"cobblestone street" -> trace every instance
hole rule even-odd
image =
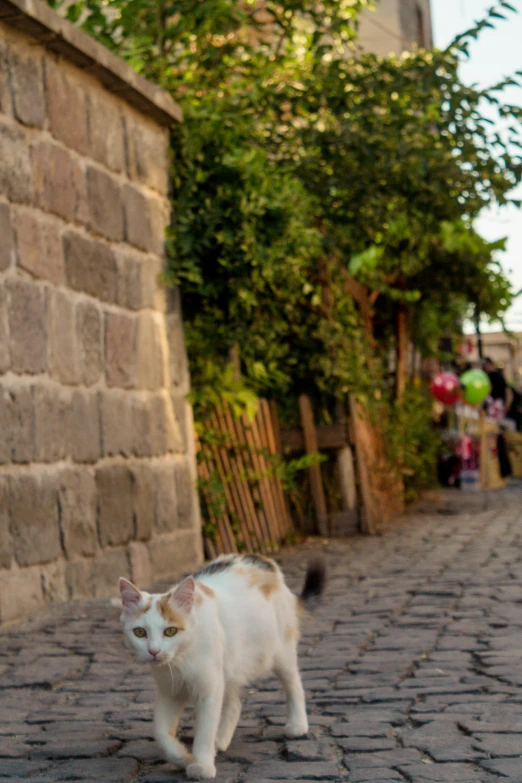
[[[323,550],[330,570],[325,604],[305,624],[301,650],[301,666],[308,696],[311,730],[307,739],[285,740],[282,735],[284,703],[276,682],[264,681],[246,695],[241,721],[228,753],[217,756],[218,781],[231,782],[347,780],[351,782],[432,781],[522,781],[522,487],[519,483],[488,499],[478,494],[455,514],[456,497],[423,502],[415,512],[394,523],[383,536],[313,544],[287,550],[279,558],[291,585],[299,590],[309,554]],[[161,761],[152,736],[152,681],[147,668],[135,665],[123,647],[117,609],[107,600],[64,606],[31,622],[5,629],[0,636],[0,780],[166,783],[185,779]],[[182,732],[190,738],[191,723],[189,714]]]

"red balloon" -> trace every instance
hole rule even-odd
[[[434,377],[431,384],[431,392],[437,400],[446,405],[454,405],[459,399],[461,395],[460,382],[459,378],[454,373],[448,372],[442,372]]]

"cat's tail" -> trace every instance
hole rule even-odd
[[[310,610],[315,609],[324,591],[326,583],[326,566],[324,560],[320,559],[315,559],[308,562],[304,585],[300,597],[300,603],[303,608]]]

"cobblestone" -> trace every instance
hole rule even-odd
[[[284,700],[275,680],[262,681],[247,691],[240,723],[228,753],[218,755],[218,783],[245,783],[343,781],[350,783],[440,782],[465,783],[522,782],[522,547],[522,484],[513,482],[508,489],[491,496],[442,495],[391,524],[381,537],[326,542],[317,540],[281,553],[279,559],[292,586],[298,591],[308,557],[322,552],[330,569],[328,591],[322,606],[304,623],[300,657],[310,716],[309,737],[295,740],[283,739]],[[123,783],[177,783],[185,778],[162,761],[153,738],[152,712],[153,688],[149,673],[133,661],[122,642],[117,608],[106,600],[70,604],[0,631],[0,781]],[[180,728],[186,740],[193,736],[190,712]],[[458,513],[447,514],[448,504]]]

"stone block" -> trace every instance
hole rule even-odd
[[[99,391],[99,400],[101,423],[101,432],[102,450],[104,456],[129,456],[132,452],[133,427],[132,404],[129,394],[125,392],[109,391]]]
[[[157,244],[154,240],[152,232],[152,226],[149,207],[149,200],[146,195],[136,188],[126,184],[123,189],[123,198],[125,218],[125,238],[127,242],[145,251],[153,251]]]
[[[141,288],[142,290],[142,306],[157,310],[161,312],[165,310],[164,304],[166,287],[162,282],[160,277],[164,269],[164,264],[162,260],[155,255],[149,254],[145,258],[142,268]]]
[[[86,94],[80,86],[74,83],[73,72],[66,69],[60,61],[53,61],[49,58],[46,62],[45,78],[50,128],[52,135],[69,147],[83,154],[87,154],[89,149],[88,116],[88,104]]]
[[[65,567],[65,578],[66,584],[70,598],[76,600],[93,598],[95,594],[94,575],[94,564],[95,562],[93,558],[70,561],[66,562]]]
[[[12,539],[9,530],[9,481],[7,476],[0,475],[0,568],[9,568],[11,564],[13,553]]]
[[[154,396],[152,424],[158,449],[157,454],[180,453],[184,451],[183,441],[178,422],[173,409],[171,396],[167,392],[163,392]]]
[[[5,271],[11,265],[13,257],[13,247],[14,247],[12,226],[9,205],[5,203],[0,203],[0,235],[1,239],[0,244],[0,272]]]
[[[123,172],[125,167],[125,144],[123,119],[120,109],[115,103],[113,95],[107,96],[102,90],[91,93],[89,97],[90,107],[89,115],[90,123],[90,132],[91,154],[93,158],[103,164],[109,169],[116,172]]]
[[[176,490],[177,504],[178,526],[181,528],[194,528],[196,523],[195,516],[195,496],[196,490],[195,481],[192,475],[187,458],[175,462],[174,467],[174,473]]]
[[[142,182],[165,196],[168,194],[170,161],[169,154],[169,144],[168,131],[164,128],[160,128],[154,123],[147,122],[143,119],[128,115],[125,122],[127,138],[128,157],[129,161],[128,172],[131,179]]]
[[[134,317],[116,313],[107,313],[105,317],[105,365],[107,385],[125,388],[134,388],[136,384],[136,321]]]
[[[118,268],[118,278],[117,303],[123,307],[132,310],[138,310],[144,307],[153,305],[144,303],[144,294],[142,282],[143,278],[143,270],[144,266],[147,262],[147,257],[127,246],[115,250],[116,257]]]
[[[3,281],[0,281],[0,373],[4,373],[9,369],[10,365],[9,336],[8,318],[7,295]]]
[[[157,390],[162,388],[166,385],[167,375],[167,356],[168,350],[163,315],[147,310],[139,314],[137,329],[137,376],[139,389]]]
[[[16,560],[19,566],[23,566],[48,563],[56,559],[61,553],[57,491],[54,475],[34,472],[10,477],[10,506],[11,522],[10,527]]]
[[[13,202],[30,203],[33,197],[33,189],[32,170],[29,150],[25,134],[22,129],[6,119],[0,118],[0,193]]]
[[[133,537],[134,528],[132,498],[132,475],[128,467],[124,465],[113,465],[101,468],[96,471],[96,483],[98,495],[98,532],[101,546],[125,544]]]
[[[167,392],[142,397],[138,397],[133,400],[133,452],[137,457],[160,456],[170,453],[179,453],[183,448],[181,436]]]
[[[12,97],[9,82],[9,67],[8,63],[9,55],[9,48],[5,40],[0,40],[0,113],[12,116]]]
[[[140,540],[148,540],[152,534],[154,525],[156,502],[156,486],[154,473],[150,466],[146,464],[137,464],[132,468],[133,482],[133,505],[135,532],[135,537]]]
[[[48,336],[48,367],[51,377],[64,384],[73,385],[78,383],[80,378],[79,358],[76,346],[75,313],[74,303],[69,293],[58,289],[51,289],[48,291],[47,308]]]
[[[43,606],[44,602],[40,570],[35,567],[16,570],[0,571],[0,623],[13,621],[29,617]]]
[[[131,542],[129,545],[129,553],[131,573],[131,578],[134,584],[143,588],[150,586],[153,580],[151,569],[150,557],[147,545],[140,542]]]
[[[88,197],[87,180],[85,172],[85,162],[77,159],[73,158],[71,164],[71,170],[73,181],[75,197],[75,210],[74,215],[75,221],[84,225],[88,226],[90,222],[89,201]]]
[[[32,158],[35,187],[35,197],[37,205],[45,211],[58,215],[68,222],[72,222],[81,215],[81,208],[80,201],[87,201],[87,195],[85,179],[82,168],[66,149],[55,144],[46,141],[42,141],[32,148]]]
[[[65,458],[70,452],[70,431],[71,409],[70,395],[65,392],[58,384],[38,383],[33,388],[34,413],[35,451],[35,462],[54,462]]]
[[[153,413],[150,396],[144,397],[134,397],[132,401],[132,453],[138,457],[149,457],[160,451],[156,440],[156,433],[153,429],[152,424]]]
[[[150,195],[148,208],[152,239],[151,251],[163,260],[165,256],[166,229],[171,224],[171,211],[170,202],[165,199]]]
[[[194,449],[193,418],[192,409],[190,404],[184,395],[173,392],[170,396],[171,402],[176,424],[176,429],[180,434],[182,449],[185,452],[190,452]]]
[[[12,91],[14,114],[22,124],[34,127],[43,128],[45,121],[45,103],[43,83],[43,68],[42,57],[38,50],[31,47],[24,50],[18,47],[10,49],[9,58],[9,66]]]
[[[3,435],[0,439],[0,463],[14,462],[19,463],[26,463],[32,461],[34,456],[34,424],[32,392],[30,387],[23,385],[0,386],[0,431]]]
[[[202,561],[202,555],[201,538],[199,534],[193,532],[187,533],[183,532],[158,536],[152,539],[148,545],[150,554],[153,577],[155,581],[173,581],[181,576],[194,570]]]
[[[98,381],[103,369],[102,334],[102,320],[99,308],[90,302],[79,302],[76,307],[76,317],[75,321],[77,357],[79,368],[80,382],[87,386],[94,384]]]
[[[45,295],[43,290],[29,281],[18,279],[10,279],[6,281],[8,316],[10,340],[11,368],[16,373],[39,373],[45,371],[47,367],[47,343]]]
[[[156,492],[155,527],[159,533],[166,533],[175,531],[178,527],[178,514],[176,488],[174,469],[173,463],[170,462],[160,465],[155,468]]]
[[[113,177],[101,170],[90,166],[87,172],[87,186],[91,227],[94,231],[111,240],[118,241],[123,239],[124,231],[122,198],[119,184]]]
[[[188,374],[187,359],[184,342],[184,336],[182,323],[180,315],[176,312],[167,314],[166,319],[167,339],[169,351],[169,373],[170,383],[183,388],[187,384]]]
[[[42,566],[40,571],[43,591],[43,596],[46,604],[55,604],[64,603],[68,598],[68,590],[66,585],[65,572],[65,563],[62,559],[57,562]]]
[[[106,550],[98,554],[94,562],[94,577],[93,581],[94,585],[94,593],[95,597],[105,597],[109,595],[116,595],[119,591],[118,583],[119,577],[130,578],[130,567],[127,553],[123,550],[113,549],[115,550]]]
[[[60,525],[64,550],[68,558],[92,556],[95,552],[97,531],[96,530],[96,486],[94,478],[88,470],[82,469],[68,468],[59,474],[58,495],[60,514]]]
[[[64,282],[64,260],[60,225],[56,222],[39,213],[25,210],[17,210],[15,224],[18,265],[35,277],[45,279],[59,285]]]
[[[70,421],[70,433],[71,453],[74,461],[84,463],[94,463],[101,457],[101,426],[97,393],[80,390],[75,390],[72,395]]]
[[[108,302],[116,303],[117,277],[117,267],[114,255],[109,247],[101,242],[93,240],[75,231],[70,230],[64,233],[63,241],[64,245],[65,271],[67,284],[75,290],[84,292],[98,299]]]

